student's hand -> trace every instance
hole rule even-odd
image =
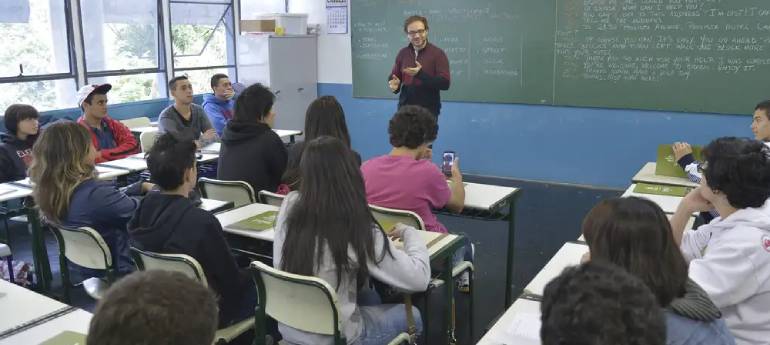
[[[202,138],[207,141],[214,140],[216,137],[216,132],[213,128],[206,131],[202,134]]]
[[[403,238],[403,235],[406,230],[412,228],[402,223],[396,223],[392,229],[388,232],[388,236],[392,239],[395,240],[399,240]]]
[[[143,182],[141,186],[141,190],[142,194],[145,194],[151,191],[155,186],[155,184],[147,182]]]
[[[401,81],[400,80],[395,74],[393,74],[391,79],[388,82],[389,87],[392,92],[396,92],[399,89]]]
[[[224,95],[227,100],[228,98],[228,100],[233,98],[235,93],[234,94],[234,90],[229,89],[231,90],[226,90]]]
[[[459,165],[459,156],[455,156],[454,161],[452,165],[451,172],[451,176],[450,178],[453,183],[458,183],[462,186],[463,180]]]
[[[404,68],[402,71],[407,74],[411,76],[414,76],[419,73],[422,67],[418,60],[417,62],[416,60],[416,65],[417,66],[413,67]]]
[[[583,254],[580,261],[581,264],[590,261],[590,252],[587,252]]]
[[[672,146],[672,147],[676,161],[678,161],[683,157],[689,154],[692,154],[692,150],[691,145],[685,142],[675,142]]]
[[[200,140],[195,140],[194,142],[196,146],[196,150],[198,150],[202,149],[202,144]]]
[[[703,188],[707,188],[709,187],[699,186],[688,193],[683,199],[680,203],[679,208],[684,208],[688,213],[708,211],[714,209],[713,204],[703,197],[701,192]]]

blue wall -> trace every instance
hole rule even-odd
[[[434,151],[454,150],[461,156],[461,171],[471,174],[610,187],[625,189],[629,184],[630,179],[646,162],[655,160],[657,144],[686,141],[696,144],[707,144],[711,139],[721,136],[751,136],[749,116],[722,115],[648,111],[504,104],[444,102],[439,122],[439,136],[434,145]],[[388,152],[390,148],[387,133],[388,121],[397,106],[394,100],[352,98],[352,84],[318,84],[318,95],[335,95],[344,107],[354,147],[365,159]],[[754,104],[746,104],[746,113],[751,114]]]
[[[156,99],[152,100],[114,104],[108,104],[108,113],[110,117],[120,120],[129,118],[142,117],[148,117],[153,121],[157,120],[160,112],[173,102],[167,99]],[[78,118],[82,113],[79,108],[64,109],[42,112],[41,115],[49,115],[55,117],[59,117]],[[202,104],[203,95],[195,95],[193,99],[193,103]]]
[[[157,120],[160,112],[173,102],[166,99],[151,100],[108,105],[108,113],[110,117],[119,120],[138,117],[148,117],[153,121]],[[51,116],[55,118],[63,118],[76,119],[81,116],[82,112],[79,108],[69,108],[40,112],[41,116]],[[193,102],[200,105],[203,100],[203,95],[194,95]],[[0,132],[5,132],[3,121],[0,121]]]
[[[655,160],[655,149],[658,144],[681,140],[702,145],[719,136],[750,136],[750,117],[744,116],[645,111],[501,104],[444,102],[440,122],[439,138],[434,145],[434,151],[454,150],[459,153],[462,171],[469,174],[620,188],[627,187],[631,177],[646,162]],[[335,95],[345,108],[354,147],[365,159],[389,152],[387,125],[397,106],[394,100],[352,98],[352,84],[318,84],[318,95]],[[146,116],[154,120],[169,103],[166,99],[109,105],[109,115],[117,119]],[[64,109],[42,113],[46,115],[75,118],[80,115],[80,109]],[[202,96],[197,94],[194,101],[200,104]],[[747,115],[752,111],[754,105],[747,105]]]

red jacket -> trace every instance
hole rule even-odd
[[[118,121],[106,116],[102,121],[106,123],[108,128],[112,132],[116,145],[114,148],[104,149],[100,148],[98,139],[91,126],[85,122],[85,117],[81,116],[77,122],[89,130],[93,145],[100,154],[96,159],[96,163],[100,163],[120,159],[139,152],[139,147],[137,142],[130,129]]]

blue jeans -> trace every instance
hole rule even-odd
[[[358,300],[359,308],[362,317],[363,325],[362,333],[357,342],[358,345],[376,345],[387,344],[400,333],[407,332],[408,326],[406,315],[406,310],[404,304],[381,304],[379,295],[372,289],[364,289],[359,292]],[[412,311],[418,335],[422,333],[422,322],[419,310],[412,305]]]
[[[462,239],[463,246],[458,249],[453,255],[452,260],[452,264],[453,266],[457,264],[462,261],[466,261],[473,262],[474,258],[474,255],[469,237],[464,233],[456,233],[454,234],[463,236]]]

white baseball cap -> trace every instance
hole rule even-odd
[[[101,93],[105,93],[105,94],[111,90],[112,86],[111,84],[106,83],[104,84],[100,84],[86,85],[82,87],[78,90],[77,97],[77,105],[82,106],[83,101],[89,96],[97,90]]]

